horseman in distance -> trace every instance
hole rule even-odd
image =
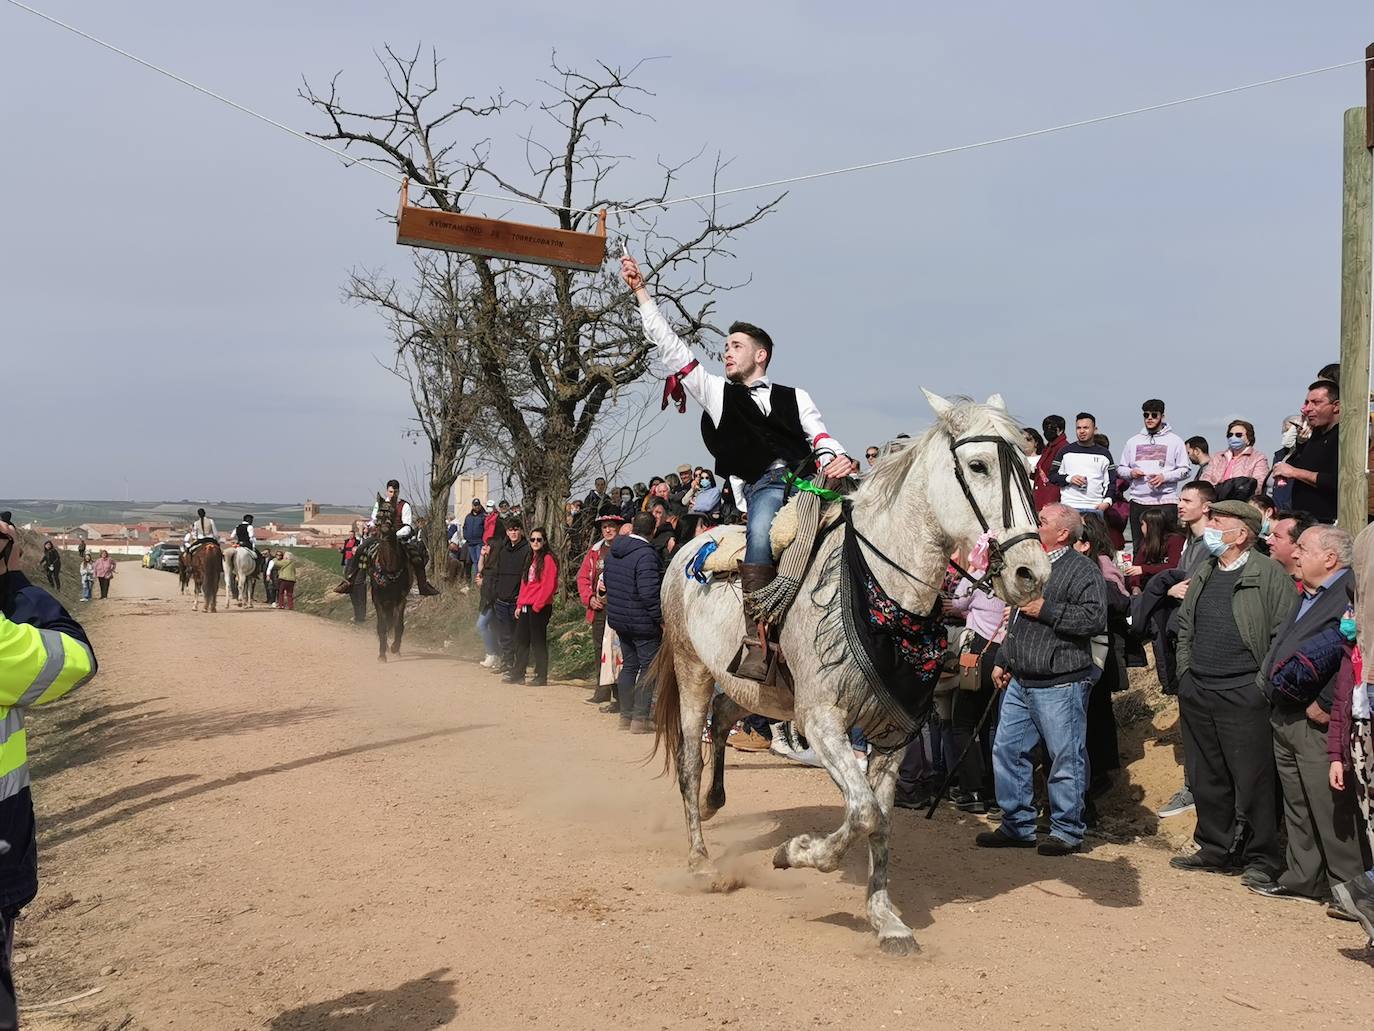
[[[665,405],[670,397],[685,411],[685,390],[702,406],[701,430],[705,445],[714,458],[716,475],[729,478],[736,503],[747,512],[746,555],[739,565],[741,588],[746,597],[768,586],[776,576],[770,536],[772,521],[788,497],[786,474],[815,456],[825,477],[838,480],[858,471],[858,465],[827,431],[818,408],[805,390],[773,383],[768,376],[775,351],[771,337],[757,326],[742,322],[732,323],[725,343],[723,375],[707,373],[686,344],[673,331],[645,287],[639,264],[627,254],[622,259],[622,278],[635,294],[647,339],[653,345],[655,361],[667,377]],[[765,633],[746,616],[741,651],[731,671],[738,677],[762,682],[767,679],[769,666]]]
[[[393,524],[396,528],[396,537],[403,545],[409,558],[421,596],[436,596],[441,593],[428,582],[426,571],[428,556],[423,540],[414,534],[412,505],[399,496],[400,484],[395,478],[387,482],[385,499],[374,503],[370,521],[372,525],[376,524],[383,505],[392,506],[394,510]],[[360,563],[365,558],[370,559],[379,542],[377,536],[372,536],[355,549],[346,566],[343,581],[334,589],[337,594],[349,594]]]

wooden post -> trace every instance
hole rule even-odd
[[[1374,153],[1371,149],[1374,131],[1374,95],[1370,96],[1366,107],[1346,110],[1344,121],[1344,171],[1341,290],[1340,357],[1342,391],[1338,508],[1338,521],[1354,535],[1367,524],[1369,511],[1368,466],[1370,431],[1371,299],[1372,254],[1371,215],[1374,205]],[[1368,65],[1366,79],[1370,93],[1374,94],[1374,67]],[[1366,54],[1374,60],[1374,44]]]

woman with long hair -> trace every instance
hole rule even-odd
[[[42,554],[40,558],[40,565],[44,572],[49,586],[55,590],[60,589],[61,555],[51,540],[46,540],[43,545]]]
[[[1147,507],[1141,514],[1141,540],[1135,544],[1133,563],[1124,569],[1127,585],[1132,592],[1141,591],[1153,576],[1163,571],[1177,567],[1186,541],[1172,513],[1162,507]]]
[[[525,683],[525,672],[532,654],[534,673],[529,686],[543,686],[547,685],[548,663],[547,631],[558,583],[558,565],[548,548],[548,536],[544,527],[535,527],[530,534],[530,557],[524,573],[516,603],[515,643],[512,667],[502,678],[507,683]]]
[[[1039,458],[1044,449],[1044,440],[1040,432],[1032,427],[1024,427],[1022,431],[1023,437],[1022,449],[1025,456],[1025,462],[1028,475],[1034,477]]]

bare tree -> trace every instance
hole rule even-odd
[[[427,251],[412,254],[414,278],[407,286],[374,272],[352,272],[345,294],[354,301],[375,307],[384,315],[395,348],[387,369],[406,382],[415,416],[412,433],[427,444],[429,460],[425,478],[427,542],[436,573],[442,571],[447,549],[446,524],[449,495],[470,454],[484,442],[488,411],[478,379],[475,349],[465,332],[464,296],[457,292],[462,280],[455,273],[454,255]]]
[[[379,57],[391,95],[390,111],[372,112],[350,110],[339,97],[337,75],[324,95],[306,85],[300,95],[325,115],[330,127],[317,137],[341,143],[362,160],[399,169],[423,190],[423,202],[448,211],[465,211],[469,200],[463,189],[495,190],[541,207],[564,229],[587,231],[598,208],[617,210],[635,235],[645,277],[684,337],[720,331],[712,322],[715,296],[733,287],[713,277],[733,235],[762,219],[782,197],[727,219],[714,199],[692,208],[689,227],[667,230],[664,210],[653,206],[668,198],[693,158],[676,165],[659,162],[656,189],[651,196],[619,196],[610,185],[622,157],[606,149],[605,138],[628,116],[644,116],[634,105],[651,94],[631,81],[640,65],[624,69],[598,64],[590,75],[552,61],[554,76],[543,84],[548,96],[536,106],[544,130],[523,135],[524,164],[517,176],[497,169],[489,139],[469,144],[460,154],[459,123],[499,116],[510,106],[500,95],[481,103],[470,97],[445,105],[438,100],[440,61],[402,56],[388,48]],[[526,517],[562,540],[563,504],[571,489],[574,465],[621,388],[638,380],[648,368],[649,351],[635,307],[612,268],[590,273],[461,255],[452,257],[453,294],[462,298],[463,338],[471,348],[472,374],[525,494]],[[717,158],[712,182],[724,166]]]

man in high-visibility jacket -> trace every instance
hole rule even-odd
[[[96,671],[96,659],[84,630],[49,593],[33,585],[16,569],[20,548],[14,527],[0,522],[0,1029],[17,1027],[17,1010],[11,967],[14,921],[20,910],[36,896],[38,886],[36,832],[28,766],[24,715],[27,707],[54,701],[87,681]]]

